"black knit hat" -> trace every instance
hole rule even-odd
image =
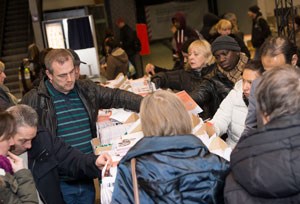
[[[249,7],[249,11],[250,11],[256,14],[260,13],[260,8],[256,5]]]
[[[226,35],[222,35],[215,39],[211,45],[212,49],[212,53],[214,53],[219,50],[230,50],[240,52],[241,50],[241,49],[237,42],[231,37]]]

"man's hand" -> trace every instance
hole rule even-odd
[[[8,158],[12,166],[13,171],[14,173],[20,170],[25,168],[23,159],[20,157],[10,152],[8,152],[8,156],[9,156]]]
[[[148,63],[145,68],[145,70],[149,75],[150,71],[153,76],[155,73],[154,69],[155,69],[154,65],[149,63]]]
[[[95,163],[96,167],[97,166],[101,171],[107,162],[108,162],[106,170],[105,175],[108,175],[110,167],[112,166],[112,159],[110,155],[107,153],[105,152],[99,156],[98,157]]]

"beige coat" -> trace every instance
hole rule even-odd
[[[121,48],[117,48],[113,50],[112,53],[107,56],[107,63],[106,61],[107,66],[104,71],[103,69],[101,72],[101,73],[107,80],[111,80],[116,78],[116,77],[119,73],[123,73],[126,76],[129,70],[128,57],[125,51]]]

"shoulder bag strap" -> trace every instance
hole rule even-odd
[[[138,184],[136,174],[136,160],[137,159],[133,158],[131,160],[131,165],[132,179],[134,191],[134,200],[135,204],[140,204],[139,197],[138,188]]]

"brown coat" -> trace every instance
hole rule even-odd
[[[121,48],[117,48],[113,50],[112,53],[107,56],[107,66],[101,73],[107,80],[111,80],[116,78],[116,77],[119,73],[123,73],[126,76],[129,70],[128,59],[128,57],[125,51]]]

